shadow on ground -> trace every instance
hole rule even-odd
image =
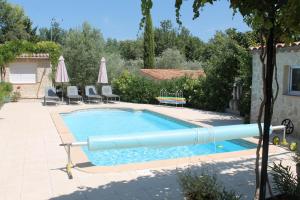
[[[122,181],[110,182],[107,184],[99,186],[95,188],[83,186],[79,187],[78,190],[70,194],[63,195],[52,198],[52,200],[87,199],[101,199],[105,200],[111,199],[115,200],[126,199],[132,200],[134,199],[139,200],[158,199],[156,200],[169,199],[183,199],[178,182],[178,173],[182,173],[183,171],[190,170],[196,173],[201,173],[203,172],[216,175],[219,181],[230,190],[236,190],[242,195],[242,199],[253,199],[253,197],[255,186],[255,181],[254,166],[255,158],[249,158],[247,159],[223,162],[218,162],[202,163],[196,166],[190,166],[186,168],[171,170],[151,171],[152,175],[146,176],[141,176],[135,179],[128,181]],[[270,156],[270,162],[280,158],[274,156]]]

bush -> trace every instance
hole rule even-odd
[[[140,76],[132,74],[127,71],[125,71],[121,76],[116,79],[113,80],[113,85],[115,92],[119,94],[122,98],[123,101],[131,102],[136,103],[155,103],[155,99],[159,94],[159,87],[150,80]]]
[[[112,82],[115,92],[122,96],[122,100],[124,101],[136,103],[151,103],[153,104],[158,102],[155,97],[159,96],[161,89],[167,89],[167,91],[173,93],[178,90],[182,90],[184,96],[187,100],[187,104],[192,107],[194,106],[191,104],[194,94],[194,88],[199,84],[198,80],[192,79],[188,77],[184,77],[165,81],[159,81],[148,79],[137,74],[135,74],[125,71],[122,75],[117,78],[115,78]]]
[[[165,68],[170,69],[179,68],[183,68],[182,65],[185,61],[185,57],[181,54],[179,50],[175,49],[171,49],[169,48],[164,51],[161,56],[156,58],[156,65],[155,63],[156,68]]]
[[[10,96],[10,92],[11,94],[13,87],[12,89],[12,84],[4,82],[1,82],[0,85],[0,105],[2,105],[4,103],[5,99],[6,98]]]
[[[272,169],[271,173],[273,177],[274,184],[273,185],[273,189],[277,192],[281,194],[285,194],[286,195],[288,199],[300,199],[300,184],[298,179],[297,181],[297,176],[293,173],[290,166],[283,166],[281,162],[278,164],[274,163],[274,166],[270,168]]]
[[[191,173],[192,172],[188,171],[178,175],[179,179],[179,183],[183,192],[184,196],[186,200],[237,200],[242,198],[233,191],[227,191],[222,185],[218,183],[216,177],[214,176],[210,176],[206,174],[203,173],[199,175]]]

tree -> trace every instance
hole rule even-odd
[[[108,38],[105,43],[105,51],[109,53],[120,53],[120,45],[118,41],[116,39]]]
[[[145,17],[146,23],[145,21],[144,38],[144,68],[153,68],[155,60],[154,61],[155,53],[154,35],[153,30],[152,19],[150,9],[149,9],[146,14],[146,19]],[[152,8],[152,4],[151,2],[151,6]],[[150,1],[148,0],[150,2],[151,0]],[[150,8],[150,5],[149,6]]]
[[[163,52],[162,52],[161,56],[157,58],[155,67],[159,68],[174,69],[179,68],[183,68],[184,63],[185,61],[185,57],[181,54],[179,50],[175,49],[167,49]]]
[[[41,40],[48,41],[52,41],[58,43],[62,45],[64,37],[65,37],[66,31],[60,27],[60,23],[54,20],[51,24],[51,27],[49,29],[45,27],[39,29],[39,36]]]
[[[32,28],[32,23],[30,19],[25,15],[24,11],[21,7],[10,4],[5,0],[0,0],[0,44],[5,42],[8,41],[20,39],[30,40],[32,41],[36,40],[36,28]]]
[[[239,76],[240,70],[244,68],[248,68],[250,64],[250,56],[248,50],[239,45],[236,41],[231,38],[226,34],[221,32],[217,32],[213,39],[209,41],[205,49],[205,53],[207,57],[204,61],[204,69],[206,76],[202,80],[201,90],[199,90],[199,98],[202,100],[199,100],[199,108],[210,110],[223,112],[228,106],[229,101],[232,99],[232,92],[233,86],[235,82],[235,78]],[[217,97],[223,97],[221,98],[215,98]]]
[[[200,60],[200,56],[203,50],[205,45],[204,44],[198,37],[193,36],[187,28],[183,27],[182,27],[178,30],[174,28],[171,21],[169,20],[165,20],[160,23],[160,27],[159,28],[155,28],[154,35],[155,33],[155,43],[156,45],[155,50],[155,54],[156,56],[160,56],[166,49],[175,49],[179,50],[181,54],[185,56],[187,61],[191,61]]]
[[[101,58],[104,54],[104,40],[100,30],[92,28],[86,21],[80,28],[74,29],[70,29],[66,34],[66,36],[63,42],[64,43],[63,50],[63,55],[65,59],[66,65],[70,78],[70,83],[73,84],[78,85],[83,88],[86,85],[91,84],[95,84],[97,80],[98,71]]]
[[[138,40],[130,40],[120,41],[119,46],[120,53],[123,59],[124,58],[126,60],[134,60],[139,59],[143,57],[143,41],[140,39],[136,39]]]
[[[154,32],[155,44],[156,44],[155,53],[156,56],[160,56],[165,50],[171,48],[175,48],[176,43],[177,33],[175,29],[174,29],[171,21],[169,20],[165,20],[160,22],[160,26],[159,28],[155,28]]]
[[[279,90],[273,91],[273,83],[274,69],[276,73],[276,43],[280,41],[289,42],[299,36],[300,30],[300,26],[299,22],[300,18],[300,7],[299,0],[230,0],[230,5],[234,10],[235,12],[239,11],[246,21],[252,28],[260,33],[261,53],[262,68],[263,90],[264,95],[261,106],[260,112],[260,116],[258,120],[258,124],[260,131],[260,137],[257,150],[256,171],[256,198],[265,199],[266,191],[268,159],[269,143],[269,134],[272,117],[273,106]],[[200,10],[208,3],[213,4],[218,0],[194,0],[193,7],[194,19],[198,18],[200,14]],[[152,6],[152,1],[150,0],[146,1],[142,0],[142,14],[148,13]],[[175,2],[177,22],[181,25],[180,16],[180,9],[183,2],[182,0],[176,0]],[[260,154],[261,142],[262,144],[262,155],[261,174],[258,173],[259,167]],[[261,119],[263,113],[264,115],[264,128],[261,127]],[[275,72],[275,84],[278,89],[278,84]],[[140,23],[144,23],[143,19]],[[151,6],[146,6],[150,4]]]
[[[200,60],[201,55],[205,47],[204,43],[197,37],[193,36],[187,28],[183,27],[181,27],[180,31],[177,35],[176,42],[176,46],[180,51],[186,57],[187,61],[191,61]]]

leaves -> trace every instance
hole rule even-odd
[[[297,182],[297,178],[296,177],[293,173],[290,166],[286,166],[282,165],[282,162],[278,163],[279,164],[274,163],[273,167],[270,168],[272,169],[271,173],[273,177],[274,184],[273,189],[278,192],[282,194],[286,194],[292,199],[299,199],[300,197],[300,183]]]
[[[155,62],[154,58],[155,56],[155,50],[154,35],[152,21],[152,19],[150,11],[149,11],[146,16],[146,21],[144,33],[144,60],[144,68],[154,68]],[[152,8],[152,4],[151,2],[151,6]]]
[[[178,174],[179,182],[185,198],[187,200],[237,200],[241,199],[240,195],[238,195],[233,191],[228,191],[219,183],[218,182],[216,176],[211,176],[205,173],[197,174],[198,173],[193,173],[189,170],[186,170],[188,171]]]
[[[37,29],[32,28],[32,23],[30,19],[24,14],[24,10],[21,7],[13,5],[9,3],[5,0],[0,0],[0,44],[7,42],[5,41],[20,40],[24,39],[31,40],[35,35],[35,30]]]
[[[101,57],[104,56],[104,40],[100,30],[94,28],[86,22],[81,25],[83,26],[76,29],[70,29],[66,34],[66,36],[63,42],[64,43],[63,50],[63,54],[70,79],[70,83],[83,87],[83,86],[96,83],[100,64]]]

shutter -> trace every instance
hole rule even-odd
[[[37,68],[36,64],[32,63],[14,63],[9,65],[10,73],[9,78],[10,76],[10,82],[12,83],[21,84],[36,83],[36,74]]]

